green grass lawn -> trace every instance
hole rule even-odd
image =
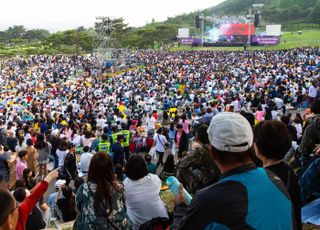
[[[302,34],[301,35],[296,32],[284,32],[280,39],[280,44],[276,46],[259,46],[261,47],[254,46],[247,48],[250,50],[264,50],[268,49],[274,50],[285,49],[289,49],[299,47],[316,46],[320,46],[320,29],[304,29],[306,30],[301,30]],[[171,49],[174,50],[228,50],[232,51],[239,50],[243,50],[243,47],[197,47],[191,48],[191,46],[182,46],[178,47],[175,47]]]

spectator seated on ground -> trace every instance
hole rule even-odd
[[[48,199],[48,203],[50,208],[52,211],[52,217],[56,218],[58,215],[57,210],[58,212],[56,205],[56,199],[59,189],[61,186],[66,184],[66,180],[62,180],[60,179],[55,182],[55,187],[56,191],[50,194]],[[62,193],[60,197],[63,197],[63,195]]]
[[[119,164],[118,164],[114,166],[114,171],[116,179],[118,179],[120,181],[124,181],[126,178],[126,174],[124,172],[123,167]]]
[[[56,204],[58,208],[59,217],[65,222],[69,222],[70,221],[75,220],[77,214],[76,209],[75,196],[70,186],[66,185],[61,185],[58,192],[56,199]],[[62,193],[63,197],[59,197]]]
[[[161,199],[159,194],[161,187],[161,180],[155,175],[148,172],[146,165],[143,158],[138,155],[132,155],[129,159],[126,166],[126,171],[127,177],[124,182],[125,194],[126,201],[127,213],[134,226],[134,229],[139,229],[140,225],[155,217],[168,217],[167,211],[165,205]]]
[[[280,178],[286,187],[290,195],[294,208],[295,213],[295,217],[298,229],[302,229],[301,218],[301,203],[300,190],[297,177],[294,172],[287,163],[284,162],[283,159],[288,151],[291,147],[291,143],[292,137],[291,133],[286,124],[276,120],[270,120],[266,121],[263,121],[256,125],[254,129],[255,139],[255,144],[254,142],[256,156],[263,162],[263,167],[271,171]]]
[[[146,154],[144,158],[146,163],[147,168],[149,173],[156,174],[157,168],[156,164],[150,161],[152,161],[152,158],[150,154]]]
[[[160,179],[164,181],[169,177],[171,176],[175,176],[176,174],[176,168],[174,162],[174,156],[173,154],[169,154],[167,157],[163,167],[163,169],[159,176]]]
[[[173,220],[172,229],[295,229],[295,222],[293,218],[292,205],[288,194],[282,182],[273,174],[269,173],[264,169],[256,167],[252,160],[253,142],[253,136],[252,129],[248,121],[244,117],[239,114],[230,112],[216,114],[211,121],[208,131],[209,139],[211,146],[211,155],[222,174],[218,183],[209,186],[197,192],[188,206],[186,203],[186,199],[183,192],[183,185],[180,186],[178,194],[175,198],[176,205]]]

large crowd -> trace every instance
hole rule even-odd
[[[165,229],[302,229],[302,224],[320,214],[316,212],[310,215],[313,205],[320,203],[320,112],[320,52],[318,48],[298,48],[289,50],[269,51],[137,51],[129,55],[139,66],[111,74],[106,64],[102,64],[92,56],[66,55],[17,57],[3,61],[0,66],[0,229],[46,229],[54,222],[72,222],[74,229],[152,229],[163,225]],[[174,192],[166,181],[175,176],[180,183],[178,190]],[[163,197],[171,189],[175,199],[169,202]],[[50,192],[50,183],[54,184],[54,190]]]

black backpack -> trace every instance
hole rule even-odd
[[[74,154],[72,154],[68,153],[65,158],[64,164],[64,168],[65,172],[64,171],[65,176],[70,176],[68,177],[74,178],[76,177],[78,173],[77,171],[76,158]]]

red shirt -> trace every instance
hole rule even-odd
[[[26,223],[30,213],[36,205],[36,204],[44,194],[46,191],[48,187],[48,182],[45,181],[41,181],[32,191],[32,192],[20,205],[18,211],[19,212],[18,221],[16,228],[16,230],[24,230],[26,227]]]

